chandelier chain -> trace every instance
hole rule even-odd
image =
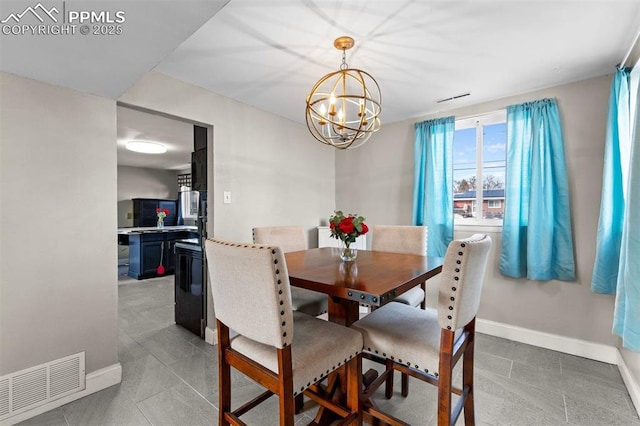
[[[340,65],[340,69],[343,70],[348,69],[348,65],[346,62],[346,49],[343,49],[342,60],[342,64]]]

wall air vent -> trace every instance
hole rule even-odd
[[[86,385],[85,366],[85,351],[76,354],[0,377],[0,421],[29,410],[38,406],[85,389]]]
[[[470,94],[470,92],[466,92],[466,93],[461,94],[446,98],[442,99],[436,101],[436,103],[441,103],[450,101],[464,97],[469,96]]]

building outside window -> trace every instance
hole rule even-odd
[[[468,118],[456,120],[456,128],[454,138],[453,160],[454,200],[454,224],[459,225],[496,225],[501,226],[504,213],[506,158],[506,110],[496,112]]]

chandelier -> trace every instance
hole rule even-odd
[[[323,143],[340,149],[355,148],[364,144],[381,126],[379,115],[381,111],[381,95],[379,86],[375,79],[365,71],[349,68],[346,62],[346,51],[354,46],[354,39],[345,35],[334,40],[334,47],[342,51],[342,63],[338,71],[325,75],[314,86],[306,100],[306,121],[308,129],[317,140]]]

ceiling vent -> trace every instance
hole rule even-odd
[[[446,98],[442,99],[436,101],[436,103],[441,103],[450,101],[464,97],[469,96],[470,94],[470,92],[466,92],[466,93],[461,94]]]

